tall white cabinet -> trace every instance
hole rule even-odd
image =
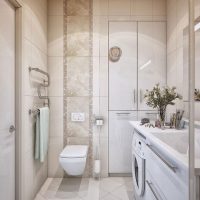
[[[156,111],[147,106],[144,100],[144,94],[147,89],[152,89],[157,82],[163,85],[166,83],[166,22],[114,22],[109,22],[109,49],[113,47],[119,47],[122,53],[119,61],[115,62],[109,61],[109,173],[131,173],[131,140],[132,133],[128,121],[133,120],[138,120],[144,117],[152,117],[151,113]]]
[[[137,50],[137,22],[109,22],[109,49],[113,47],[118,47],[121,49],[122,53],[121,57],[118,62],[109,62],[109,110],[136,110],[137,108]]]
[[[162,85],[166,84],[166,22],[138,22],[138,75],[137,73],[138,81],[138,89],[137,87],[138,93],[138,110],[152,110],[152,108],[148,107],[144,99],[144,94],[147,89],[152,89],[155,84],[159,83]]]

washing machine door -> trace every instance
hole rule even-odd
[[[133,182],[136,194],[140,197],[143,196],[145,187],[145,160],[138,155],[136,154],[138,153],[134,153],[133,155],[132,166],[132,170]]]

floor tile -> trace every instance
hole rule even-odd
[[[45,183],[41,188],[35,199],[36,200],[133,200],[133,187],[132,178],[128,177],[110,177],[106,178],[103,178],[99,180],[91,178],[62,178],[64,179],[58,178],[48,178]]]

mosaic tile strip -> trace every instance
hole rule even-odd
[[[84,177],[92,176],[93,172],[93,144],[92,131],[93,123],[92,119],[93,111],[93,92],[93,73],[92,60],[93,50],[92,46],[93,36],[93,0],[64,0],[64,144],[85,144],[89,145],[89,151],[86,168],[85,172]],[[81,111],[86,113],[86,121],[82,124],[78,124],[76,125],[71,122],[70,115],[71,112],[77,112],[81,112]],[[81,63],[82,65],[83,62],[86,66],[82,67]]]

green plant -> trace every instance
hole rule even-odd
[[[199,89],[195,89],[194,95],[195,97],[195,101],[200,101],[200,90]]]
[[[166,121],[165,120],[165,117],[166,109],[168,105],[173,105],[175,104],[174,100],[178,99],[182,99],[182,96],[176,92],[176,87],[171,87],[173,88],[167,87],[169,86],[163,87],[161,88],[159,84],[156,84],[151,91],[147,90],[144,96],[146,100],[147,105],[154,108],[157,108],[159,112],[160,120],[162,122]]]

